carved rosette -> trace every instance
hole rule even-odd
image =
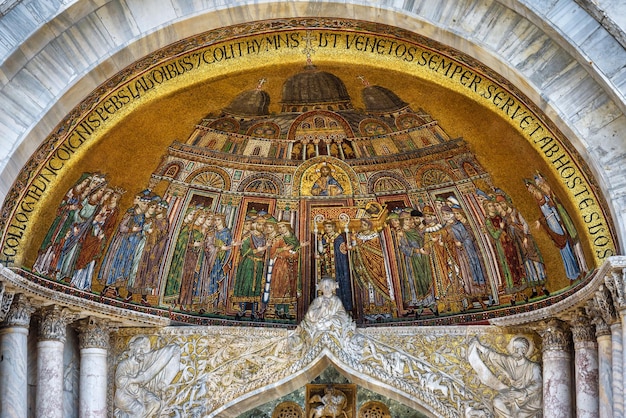
[[[556,319],[551,319],[542,324],[544,325],[538,332],[542,338],[542,350],[544,353],[548,351],[558,351],[569,352],[571,347],[570,340],[570,333],[568,329],[567,324],[560,320]]]
[[[52,305],[41,310],[41,318],[39,326],[39,341],[51,340],[56,341],[65,342],[66,336],[66,329],[67,325],[76,319],[76,315],[71,312],[68,308],[62,308],[57,305]]]
[[[98,348],[108,350],[109,346],[109,333],[110,329],[107,323],[92,317],[87,318],[89,319],[82,320],[77,328],[79,332],[79,345],[80,349],[93,348]]]
[[[572,335],[575,347],[585,345],[596,342],[596,338],[593,323],[582,308],[581,308],[576,311],[576,316],[570,323]]]
[[[14,298],[8,313],[2,324],[2,328],[11,327],[16,327],[29,328],[31,314],[35,311],[28,298],[22,294],[17,294]]]

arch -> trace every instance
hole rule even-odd
[[[210,188],[224,190],[230,190],[231,184],[230,177],[226,171],[218,167],[212,167],[210,168],[201,168],[191,173],[185,180],[188,184],[193,185]]]
[[[318,129],[318,123],[330,124],[331,121],[335,121],[338,125],[332,129],[339,130],[348,138],[353,138],[354,134],[350,126],[346,120],[338,114],[336,113],[324,110],[316,110],[304,113],[296,118],[292,124],[290,129],[287,135],[287,139],[291,140],[295,140],[299,130],[303,129],[307,130],[322,129],[326,132],[326,130],[331,128],[325,126]],[[323,122],[316,122],[320,120]]]
[[[279,137],[281,132],[280,126],[273,122],[265,121],[267,122],[258,123],[251,126],[248,130],[246,135],[254,137],[271,139],[275,139]]]
[[[294,173],[293,178],[293,185],[301,185],[305,174],[310,171],[313,167],[323,163],[328,163],[338,167],[348,176],[351,190],[348,194],[357,193],[361,193],[361,187],[356,174],[351,167],[341,160],[330,156],[324,156],[318,157],[311,158],[299,166]],[[300,187],[293,187],[293,196],[300,196]]]
[[[164,166],[160,172],[160,175],[164,177],[168,177],[173,179],[177,179],[180,172],[181,173],[183,169],[182,163],[180,162],[173,162]]]
[[[282,195],[285,193],[283,181],[273,174],[269,173],[257,173],[244,178],[238,187],[237,191],[244,193],[264,193],[278,195]]]
[[[593,48],[601,51],[614,46],[612,36],[599,37],[606,46],[594,42],[574,43],[575,35],[571,33],[580,25],[568,25],[568,18],[557,20],[548,17],[557,5],[551,4],[540,8],[531,0],[521,0],[514,2],[490,1],[491,7],[463,7],[462,13],[469,11],[478,22],[480,13],[500,14],[503,18],[494,20],[493,33],[507,33],[512,31],[511,24],[528,26],[525,37],[542,38],[548,42],[553,53],[545,57],[561,55],[571,58],[573,65],[567,73],[578,72],[578,84],[572,85],[564,71],[560,76],[560,67],[556,66],[551,70],[545,65],[528,65],[527,61],[513,63],[508,60],[506,46],[499,41],[502,37],[485,37],[481,25],[461,26],[452,23],[460,8],[450,7],[438,15],[420,16],[421,12],[412,10],[412,3],[406,3],[403,9],[365,6],[356,0],[345,2],[322,2],[319,8],[310,9],[307,3],[278,7],[273,3],[193,8],[182,11],[166,10],[149,23],[136,24],[140,32],[129,32],[113,41],[102,42],[110,49],[106,53],[81,56],[81,62],[70,63],[74,68],[71,79],[61,79],[62,87],[46,97],[40,97],[42,105],[30,112],[21,112],[22,89],[5,88],[2,103],[7,115],[16,122],[1,128],[3,138],[11,144],[0,158],[0,198],[4,200],[21,167],[67,110],[77,104],[81,97],[73,91],[89,91],[136,58],[193,33],[200,27],[204,30],[220,21],[220,26],[238,23],[245,19],[270,19],[279,16],[303,17],[330,14],[392,24],[411,30],[419,26],[422,32],[436,40],[451,45],[463,52],[480,58],[487,66],[509,77],[514,84],[522,86],[533,101],[551,113],[557,126],[563,130],[589,163],[607,197],[614,215],[621,213],[616,208],[625,206],[626,194],[622,183],[623,171],[603,169],[616,164],[602,164],[602,150],[613,148],[612,155],[623,155],[626,150],[625,142],[611,133],[624,131],[626,105],[624,96],[616,86],[619,73],[612,70],[608,61],[594,60],[592,65],[588,58],[595,55]],[[11,69],[2,69],[9,80],[26,71],[29,62],[50,53],[53,42],[39,44],[46,37],[38,35],[57,22],[63,22],[57,26],[69,32],[81,22],[100,20],[94,17],[102,4],[81,2],[61,3],[60,7],[41,7],[38,20],[8,39],[2,62],[12,61]],[[561,91],[574,91],[583,83],[590,94],[571,103],[572,98]],[[39,64],[45,67],[35,78],[55,73],[56,61],[43,59]],[[561,10],[560,16],[580,16],[577,3],[572,2],[558,7],[570,8],[571,13]],[[3,22],[22,21],[14,18],[22,9],[15,7],[7,11],[1,18]],[[607,31],[587,14],[586,22],[600,32]],[[536,44],[520,40],[520,56]],[[12,59],[18,50],[37,51],[29,58],[20,54],[18,59]],[[54,42],[67,42],[72,38],[61,34]],[[624,226],[624,216],[615,216],[620,225]],[[92,30],[95,37],[101,36],[94,29],[83,26],[83,30]],[[593,101],[607,106],[588,106]],[[626,237],[626,230],[621,227],[621,238]]]
[[[452,171],[446,167],[439,165],[429,164],[420,167],[415,174],[415,177],[418,187],[427,187],[442,183],[453,182],[457,179]]]
[[[410,188],[410,186],[406,179],[396,173],[387,171],[388,172],[381,172],[377,173],[369,178],[367,186],[368,193],[374,193],[388,191],[400,191],[398,190],[408,191]],[[393,182],[389,184],[394,184],[401,187],[395,189],[377,190],[377,185],[380,181],[385,179],[389,179]]]

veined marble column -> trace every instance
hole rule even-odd
[[[24,417],[28,416],[27,379],[27,341],[30,319],[33,309],[28,299],[23,295],[17,295],[13,300],[7,316],[3,322],[0,331],[0,417]]]
[[[598,382],[599,418],[613,418],[613,400],[612,377],[612,359],[611,336],[610,328],[604,322],[604,326],[599,326],[596,323],[596,332],[598,348],[598,369],[599,377]]]
[[[623,380],[622,335],[622,325],[618,321],[610,325],[611,333],[612,359],[612,364],[613,398],[613,416],[616,418],[622,418],[624,413],[623,390]]]
[[[37,368],[36,417],[63,418],[63,353],[66,336],[66,326],[75,319],[68,309],[54,305],[43,309],[39,329]]]
[[[587,311],[595,324],[598,347],[599,377],[599,416],[602,418],[612,418],[616,415],[613,410],[615,402],[614,397],[620,392],[615,392],[613,372],[614,367],[613,350],[613,333],[609,325],[617,321],[617,314],[613,302],[612,295],[606,286],[602,285],[595,293],[594,297],[587,302]]]
[[[80,323],[77,328],[79,332],[80,360],[79,416],[93,418],[107,418],[107,351],[109,347],[109,327],[101,321],[94,318],[88,318]]]
[[[575,357],[575,377],[576,399],[576,418],[593,418],[598,417],[599,411],[598,388],[598,353],[595,333],[593,325],[582,308],[577,311],[576,316],[571,322],[571,329],[574,343]]]
[[[542,338],[543,354],[543,392],[544,412],[543,416],[550,417],[568,418],[573,416],[572,404],[571,381],[571,349],[570,336],[566,326],[562,321],[555,319],[551,319],[545,323],[543,329],[538,331]]]

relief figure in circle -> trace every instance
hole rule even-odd
[[[123,354],[124,358],[119,362],[115,375],[115,393],[114,398],[115,408],[114,417],[119,418],[141,418],[155,416],[163,406],[162,395],[178,373],[180,368],[180,362],[181,350],[178,346],[171,344],[159,349],[152,350],[149,338],[145,336],[140,335],[132,338],[129,343],[127,351]]]
[[[331,385],[328,385],[324,390],[324,396],[315,395],[310,399],[309,403],[318,403],[319,405],[311,409],[310,413],[308,418],[320,418],[331,417],[336,418],[343,417],[348,418],[348,415],[346,411],[348,401],[346,395],[340,390],[335,388]]]
[[[311,194],[314,196],[337,196],[343,194],[343,188],[336,178],[333,175],[333,169],[332,165],[323,162],[317,170],[319,173],[319,177],[315,181],[311,187]]]
[[[499,393],[493,398],[493,412],[496,417],[514,417],[525,418],[542,417],[542,392],[543,388],[541,370],[540,365],[528,359],[532,352],[531,342],[525,337],[517,336],[512,339],[507,348],[508,354],[499,353],[481,343],[477,338],[473,338],[469,345],[468,356],[468,361],[477,374],[481,382]]]

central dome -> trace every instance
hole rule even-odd
[[[294,75],[285,81],[283,85],[282,96],[283,112],[298,112],[316,109],[333,110],[346,110],[352,108],[348,92],[342,80],[330,73],[318,70],[314,65],[307,65],[304,71]]]

